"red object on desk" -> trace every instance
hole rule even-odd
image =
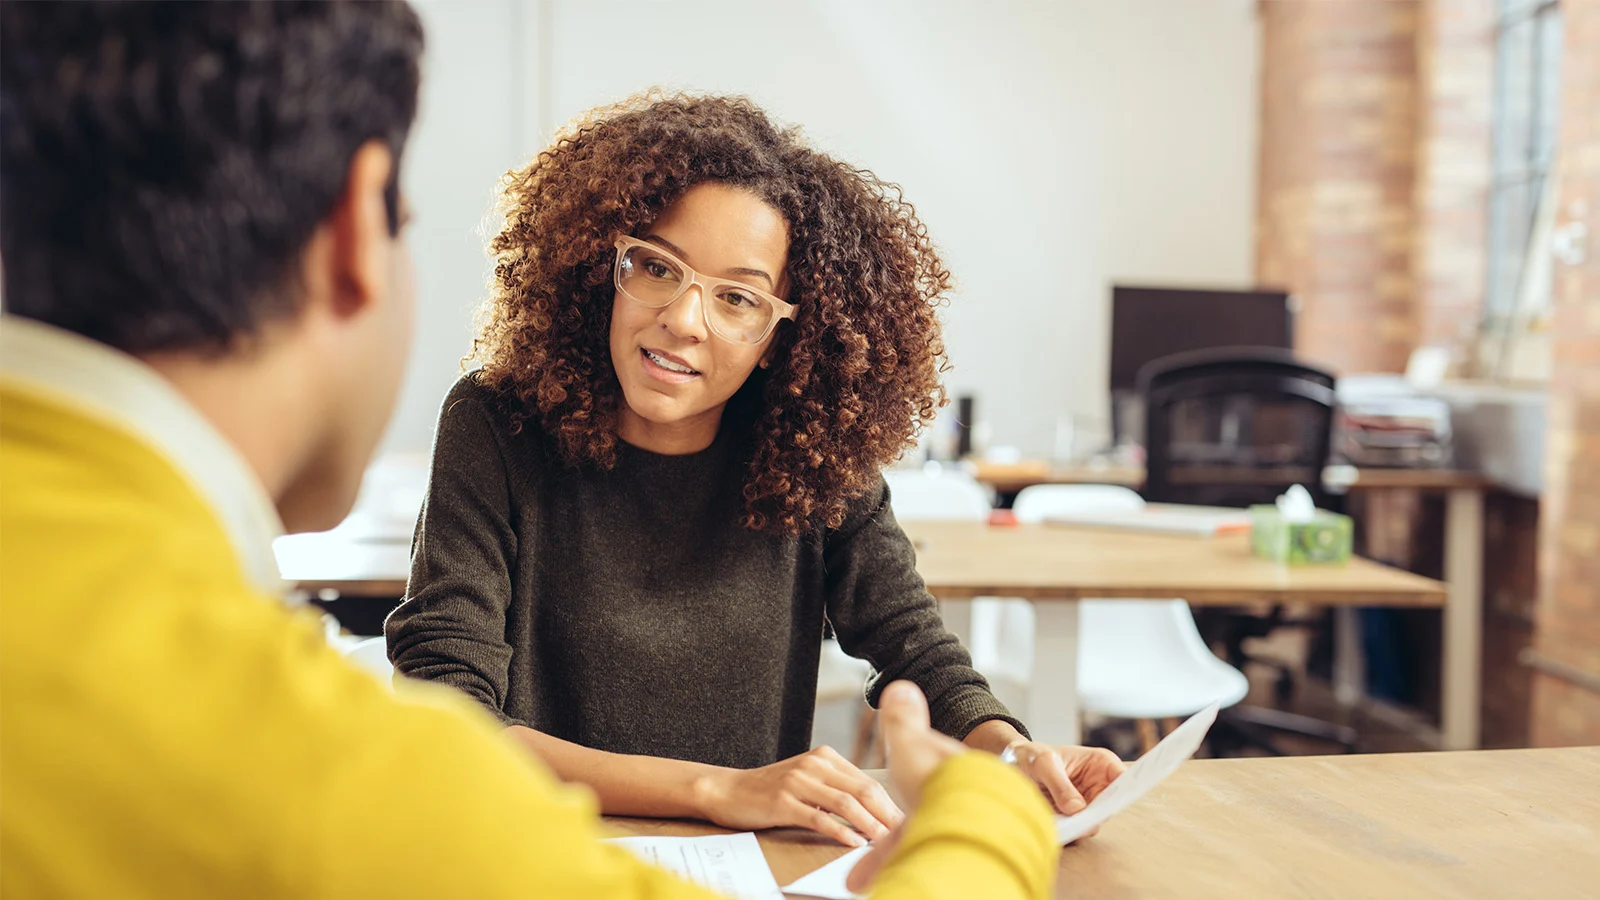
[[[988,522],[990,526],[1008,527],[1019,525],[1018,521],[1013,510],[1009,509],[995,509],[990,511]]]

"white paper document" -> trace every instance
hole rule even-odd
[[[638,836],[607,839],[611,843],[623,847],[650,864],[666,869],[685,879],[737,900],[783,900],[778,885],[752,832],[694,837],[666,837]]]
[[[1083,836],[1131,805],[1174,772],[1197,751],[1218,713],[1219,704],[1213,704],[1186,721],[1135,762],[1103,791],[1083,810],[1071,816],[1056,816],[1057,839],[1064,845]]]
[[[847,876],[861,858],[869,851],[871,847],[860,847],[783,887],[784,894],[793,897],[822,898],[826,900],[856,900],[860,896],[849,891],[846,887]]]
[[[1130,806],[1173,773],[1197,751],[1218,713],[1218,705],[1214,704],[1190,718],[1134,763],[1083,810],[1073,816],[1056,816],[1057,839],[1064,845],[1076,840]],[[859,848],[797,880],[784,888],[784,894],[796,897],[823,898],[827,900],[857,900],[861,895],[851,893],[845,886],[847,875],[868,848]]]

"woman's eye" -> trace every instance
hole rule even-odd
[[[670,267],[661,261],[652,259],[645,261],[642,267],[648,276],[655,278],[664,279],[673,278],[675,274]]]
[[[749,309],[757,306],[758,302],[754,297],[735,291],[725,291],[722,296],[723,301],[729,305],[741,309]]]

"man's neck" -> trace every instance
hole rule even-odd
[[[263,352],[217,357],[186,353],[144,355],[139,358],[172,385],[238,452],[253,471],[282,514],[286,513],[284,501],[305,465],[312,442],[307,428],[315,421],[315,410],[307,407],[316,393],[304,391],[306,377],[284,353]],[[298,530],[285,514],[285,526],[291,531]]]

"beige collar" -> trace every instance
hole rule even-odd
[[[272,550],[272,541],[283,534],[282,520],[258,477],[238,452],[169,382],[139,360],[105,345],[70,332],[24,318],[3,315],[0,319],[0,372],[6,380],[65,403],[138,436],[175,466],[207,501],[225,527],[248,579],[260,589],[278,597],[287,593]]]

